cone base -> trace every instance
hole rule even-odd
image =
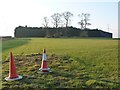
[[[39,70],[41,71],[39,73],[45,74],[43,73],[53,72],[49,69],[51,68],[40,68]]]
[[[13,78],[11,79],[8,77],[5,78],[6,81],[13,81],[18,80],[24,78],[21,76],[19,74],[17,78]]]

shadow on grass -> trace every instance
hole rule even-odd
[[[21,46],[22,45],[27,44],[29,41],[30,40],[32,39],[28,39],[24,38],[26,39],[20,38],[22,39],[13,39],[5,41],[2,42],[2,52],[3,52],[9,49]]]

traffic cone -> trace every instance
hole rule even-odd
[[[42,73],[46,73],[51,72],[50,67],[49,69],[46,61],[46,51],[47,50],[43,49],[43,53],[42,60],[41,68],[39,69],[41,72]]]
[[[12,81],[22,79],[22,76],[18,75],[16,72],[16,67],[14,63],[14,59],[11,51],[10,53],[10,57],[9,70],[9,76],[5,78],[5,80],[10,81]]]

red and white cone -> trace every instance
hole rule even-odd
[[[46,61],[46,51],[47,50],[43,49],[43,53],[42,60],[41,68],[39,70],[42,72],[40,73],[44,73],[51,72],[50,67],[49,69]]]
[[[11,51],[10,53],[10,57],[9,70],[9,76],[5,78],[5,80],[10,81],[12,81],[22,79],[22,76],[18,75],[16,72],[16,67],[14,63],[14,59]]]

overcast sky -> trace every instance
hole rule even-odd
[[[114,0],[114,3],[113,0],[89,0],[85,1],[79,0],[0,0],[0,36],[4,36],[8,35],[10,36],[14,36],[14,31],[15,27],[20,26],[25,26],[25,25],[33,27],[41,27],[43,22],[43,17],[47,16],[50,20],[51,15],[52,15],[55,13],[62,13],[66,11],[69,11],[75,15],[71,18],[72,20],[71,25],[78,28],[80,27],[77,22],[79,22],[80,18],[79,20],[78,14],[85,13],[90,13],[90,21],[89,21],[92,25],[87,28],[95,29],[97,28],[102,30],[104,31],[108,31],[113,33],[113,37],[118,37],[118,0]],[[53,26],[51,23],[50,26]],[[109,28],[108,30],[108,26],[109,24]]]

